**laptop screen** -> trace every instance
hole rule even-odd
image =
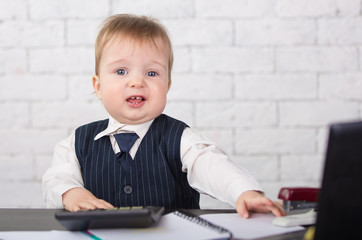
[[[362,239],[362,145],[362,121],[356,122],[332,124],[329,130],[329,136],[326,156],[323,177],[318,206],[318,210],[315,237],[316,240],[333,239]]]

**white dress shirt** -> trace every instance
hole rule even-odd
[[[181,139],[181,151],[182,171],[187,173],[187,178],[190,186],[198,191],[209,195],[222,201],[226,202],[235,207],[236,199],[244,192],[250,190],[262,191],[261,187],[254,177],[247,171],[234,164],[223,151],[216,147],[215,144],[190,128],[186,128],[183,133]],[[52,165],[46,172],[43,177],[43,194],[48,207],[62,208],[62,194],[72,188],[79,187],[84,187],[80,166],[75,151],[75,130],[70,136],[59,143],[55,147]],[[137,125],[129,125],[121,124],[110,116],[108,127],[103,131],[96,135],[95,140],[104,137],[109,137],[112,146],[115,153],[118,153],[120,150],[113,134],[124,132],[135,132],[139,137],[130,150],[130,154],[133,159],[143,138],[154,120]]]

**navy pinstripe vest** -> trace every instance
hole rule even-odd
[[[128,174],[123,171],[119,162],[118,162],[108,137],[102,137],[94,142],[94,137],[108,126],[108,120],[97,121],[80,127],[76,130],[75,144],[76,154],[80,164],[85,188],[92,192],[98,198],[103,199],[108,202],[117,207],[126,206],[163,206],[168,209],[187,208],[199,208],[199,193],[190,187],[187,180],[187,174],[182,172],[182,166],[180,156],[180,146],[181,136],[187,124],[162,114],[154,120],[139,147],[132,163]]]

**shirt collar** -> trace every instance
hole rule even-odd
[[[147,122],[135,125],[131,125],[123,124],[114,119],[112,116],[109,116],[109,122],[107,128],[95,136],[94,140],[97,140],[105,136],[109,136],[113,135],[117,133],[126,132],[135,132],[141,139],[144,137],[148,130],[154,120],[154,119],[151,120]]]

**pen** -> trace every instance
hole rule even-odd
[[[91,238],[95,240],[103,240],[100,238],[88,231],[82,231],[82,233],[83,233]]]

